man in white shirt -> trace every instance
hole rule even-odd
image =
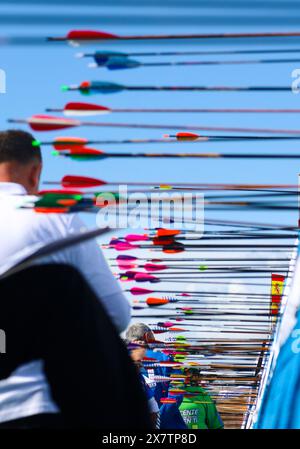
[[[6,263],[9,258],[14,257],[26,247],[32,246],[39,242],[49,242],[64,237],[71,233],[78,233],[85,227],[77,216],[60,214],[36,214],[33,210],[17,209],[16,204],[22,195],[27,194],[34,195],[38,192],[39,180],[42,167],[42,161],[40,149],[32,146],[33,138],[30,134],[21,131],[12,131],[0,132],[0,265]],[[96,241],[89,241],[53,255],[42,262],[49,263],[57,263],[71,265],[79,270],[95,293],[119,332],[123,331],[127,326],[130,320],[130,307],[119,286],[112,274]],[[7,378],[0,381],[0,423],[41,414],[58,413],[59,408],[52,398],[44,371],[42,360],[34,360],[29,363],[20,366]]]

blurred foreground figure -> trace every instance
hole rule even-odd
[[[37,414],[1,423],[0,428],[86,428],[109,429],[150,429],[151,425],[145,396],[135,367],[128,356],[127,349],[118,334],[113,324],[97,297],[79,272],[75,269],[65,265],[53,264],[32,267],[4,279],[0,280],[0,328],[5,330],[7,341],[6,353],[0,355],[0,380],[3,382],[18,370],[22,375],[22,366],[31,366],[37,358],[41,360],[44,372],[49,388],[49,395],[59,408],[59,413],[46,413],[42,410]],[[5,404],[1,403],[1,413],[5,416]],[[34,397],[34,388],[35,384],[33,380],[31,393]],[[28,399],[30,405],[30,393]]]
[[[18,255],[22,256],[22,251],[42,243],[46,244],[74,233],[79,233],[84,229],[84,225],[77,215],[71,214],[38,214],[34,210],[17,208],[24,195],[37,195],[39,187],[39,183],[42,167],[42,160],[40,148],[32,146],[34,139],[32,135],[22,131],[10,130],[0,133],[0,267],[13,257],[16,264]],[[75,267],[84,277],[119,332],[123,331],[127,326],[130,320],[130,307],[118,283],[112,274],[96,241],[91,240],[54,254],[43,261],[45,263],[61,263]],[[7,377],[0,381],[0,423],[36,415],[59,413],[60,409],[51,394],[45,374],[42,360],[38,356],[22,366],[16,366],[14,371]],[[44,284],[40,284],[40,295],[41,305],[49,285],[56,280],[44,277]],[[29,291],[24,290],[23,300],[29,306],[30,296]],[[73,303],[70,303],[68,313],[64,317],[66,321],[72,312]],[[56,289],[54,303],[58,298],[59,290]],[[23,289],[22,284],[18,284],[19,288]],[[11,298],[8,294],[6,301]],[[18,314],[18,307],[14,313]],[[18,338],[23,339],[21,333]]]

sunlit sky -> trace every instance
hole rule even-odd
[[[98,29],[118,34],[223,32],[288,31],[300,28],[300,4],[295,1],[204,1],[188,0],[184,2],[167,0],[163,2],[134,0],[86,1],[44,2],[19,0],[0,4],[0,68],[6,71],[8,93],[0,95],[0,129],[16,127],[7,123],[7,118],[22,118],[44,113],[47,107],[61,107],[69,101],[87,101],[112,107],[229,108],[300,108],[300,96],[289,92],[268,93],[243,92],[124,92],[116,94],[83,97],[77,92],[61,92],[61,85],[79,83],[84,80],[104,80],[131,85],[158,85],[291,86],[292,71],[300,66],[300,38],[179,41],[119,42],[106,43],[75,49],[64,43],[46,43],[45,36],[63,36],[72,28]],[[44,167],[42,181],[59,181],[64,174],[79,174],[97,177],[109,181],[123,181],[227,183],[281,183],[296,184],[299,167],[298,160],[206,160],[113,159],[96,162],[77,162],[51,156],[51,147],[43,147]],[[299,53],[292,54],[293,59],[299,57],[299,63],[257,65],[142,68],[110,72],[104,68],[92,69],[87,67],[89,60],[74,58],[78,51],[107,49],[125,51],[253,49],[258,48],[299,48]],[[299,128],[298,114],[111,114],[90,119],[94,121],[166,124],[184,125],[188,124],[230,127]],[[87,137],[93,139],[159,138],[170,130],[144,130],[87,127],[53,133],[35,133],[39,140],[50,140],[59,135]],[[279,141],[275,142],[212,143],[193,145],[187,143],[172,147],[173,151],[183,152],[196,151],[231,151],[241,147],[244,152],[277,151],[291,152],[298,148],[299,141]],[[269,223],[297,223],[297,212],[248,211],[240,210],[236,212],[205,212],[205,217],[236,219]],[[159,152],[168,151],[165,145],[112,145],[101,150]],[[268,55],[240,55],[214,56],[180,56],[177,60],[255,59],[268,58]],[[95,216],[84,217],[90,226],[95,226]],[[161,60],[161,58],[147,58],[146,62],[152,60]],[[277,57],[292,57],[282,54]],[[164,60],[175,60],[174,56]]]

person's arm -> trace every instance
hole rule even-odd
[[[55,262],[68,263],[77,268],[84,276],[96,294],[117,328],[119,332],[124,331],[130,322],[131,314],[131,308],[118,282],[114,277],[96,240],[90,240],[81,244],[72,247],[55,255],[53,258]],[[64,236],[69,234],[82,232],[86,227],[78,215],[65,215],[52,220],[53,225],[57,228],[57,232]]]

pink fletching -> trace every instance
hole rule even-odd
[[[129,235],[125,236],[125,240],[128,242],[141,241],[146,241],[148,240],[148,236],[146,234],[140,235],[142,234],[127,234]]]
[[[150,263],[146,263],[144,266],[144,268],[148,271],[159,271],[167,269],[167,266],[165,265],[159,265]]]
[[[136,295],[143,295],[148,294],[153,292],[152,290],[136,287],[134,287],[130,289],[131,294]]]

